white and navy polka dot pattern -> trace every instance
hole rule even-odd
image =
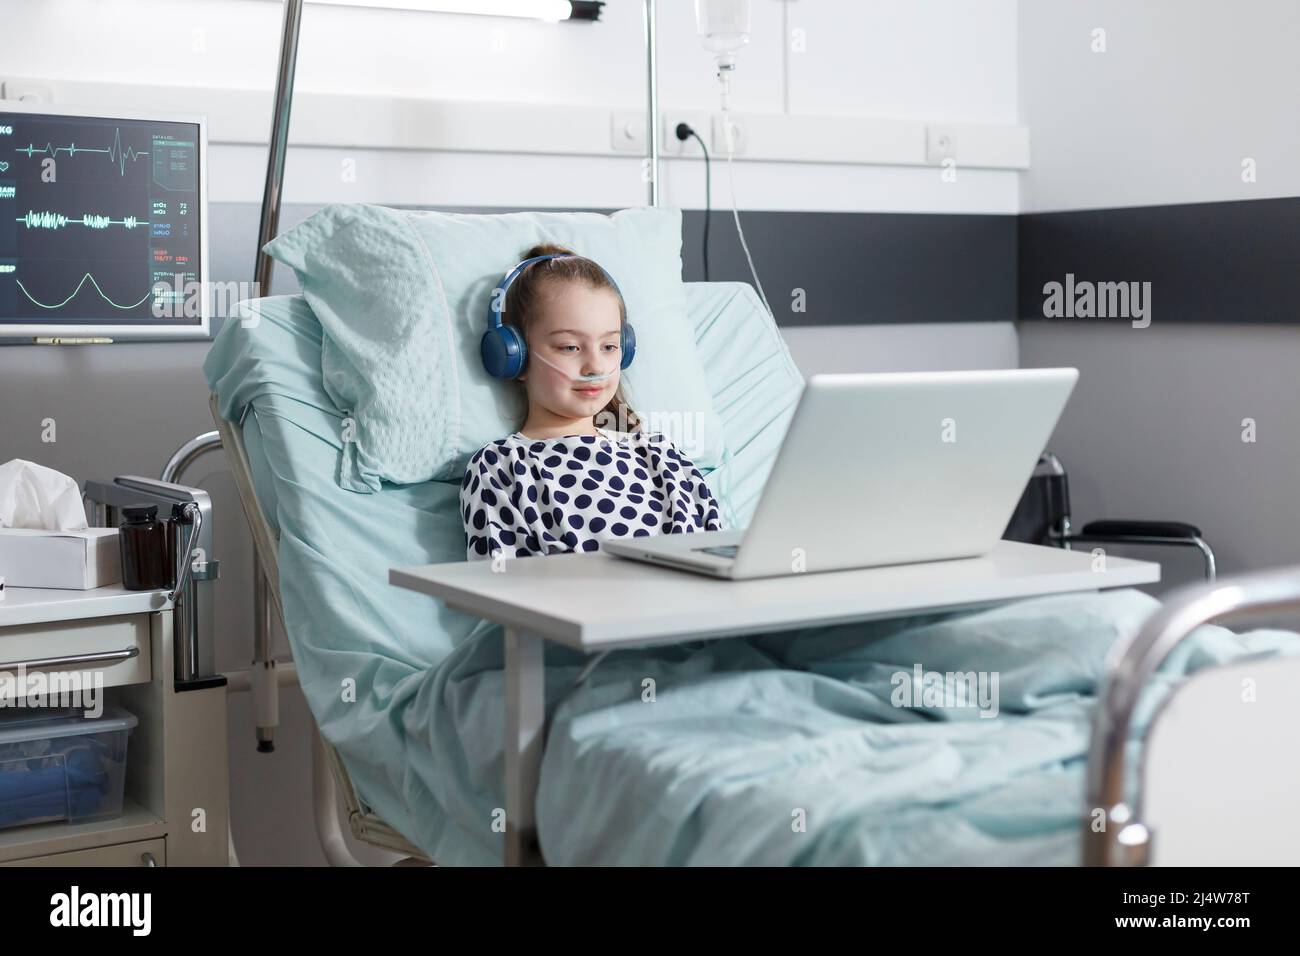
[[[459,495],[470,561],[499,555],[510,557],[598,551],[602,539],[722,529],[719,507],[694,464],[660,433],[644,436],[601,429],[601,435],[570,436],[548,439],[531,439],[518,432],[483,447],[471,457]]]

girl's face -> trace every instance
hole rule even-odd
[[[540,289],[541,310],[530,323],[527,335],[529,358],[521,380],[525,383],[530,409],[544,408],[557,418],[574,419],[591,419],[607,405],[619,384],[619,368],[621,360],[619,299],[611,289],[593,287],[581,282],[553,282]],[[598,381],[582,381],[579,376],[612,374]]]

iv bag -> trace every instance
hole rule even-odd
[[[697,31],[706,50],[716,54],[734,53],[750,41],[750,0],[695,0]]]

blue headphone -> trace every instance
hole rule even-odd
[[[526,341],[518,328],[504,324],[502,317],[507,289],[523,271],[535,263],[547,260],[579,257],[565,252],[537,256],[524,260],[508,271],[492,293],[488,309],[488,327],[482,338],[480,351],[483,364],[488,373],[496,378],[511,380],[515,379],[525,370],[528,355]],[[624,320],[621,326],[621,358],[620,369],[628,369],[635,355],[635,334],[632,326]],[[611,275],[597,264],[615,290],[622,303],[622,294]]]

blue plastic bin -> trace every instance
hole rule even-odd
[[[119,815],[122,807],[128,739],[132,729],[139,723],[135,716],[120,708],[106,706],[100,718],[86,718],[82,709],[74,708],[38,711],[0,710],[0,829],[53,821],[76,821]]]

